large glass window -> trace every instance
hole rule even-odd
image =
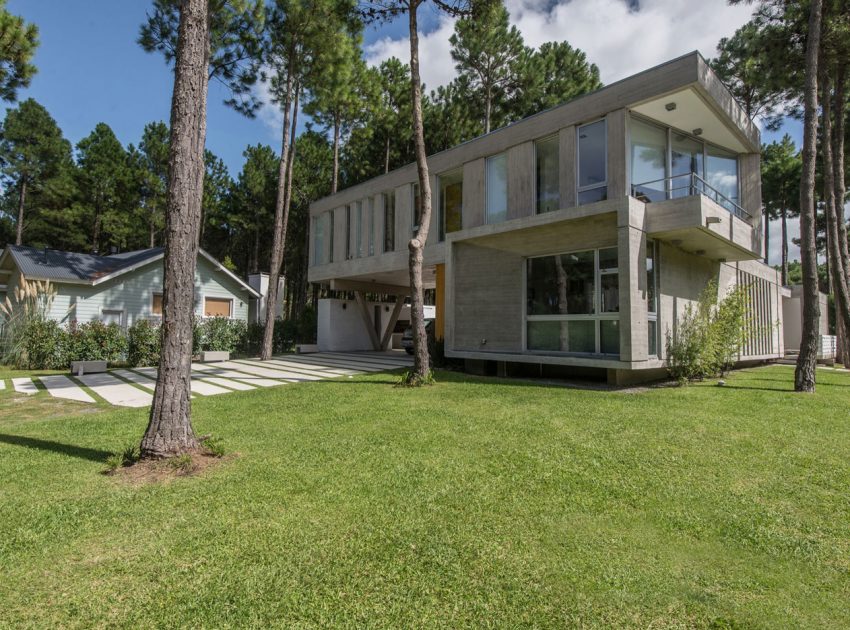
[[[355,235],[355,242],[354,246],[355,256],[358,258],[362,257],[363,253],[362,238],[363,222],[362,203],[358,201],[353,204],[354,209]]]
[[[636,185],[633,193],[636,197],[645,201],[660,201],[666,199],[666,185],[667,133],[666,129],[632,118],[630,127],[631,137],[631,152],[632,180]]]
[[[507,217],[507,164],[506,153],[488,157],[486,161],[486,198],[485,202],[486,214],[486,223],[491,224],[505,221]]]
[[[577,129],[578,137],[578,201],[579,205],[607,199],[607,144],[606,123],[603,119],[593,123],[581,126]]]
[[[346,223],[345,234],[345,258],[347,260],[352,258],[352,249],[351,245],[352,241],[352,207],[349,205],[345,207],[345,219]]]
[[[462,170],[440,176],[440,229],[439,240],[443,242],[446,234],[457,231],[462,230],[462,205],[463,183]]]
[[[546,139],[538,141],[535,146],[536,150],[536,195],[537,213],[544,213],[560,209],[559,164],[559,139],[557,135]]]
[[[692,178],[692,174],[701,175],[704,171],[703,163],[704,159],[703,144],[686,135],[673,131],[671,135],[671,196],[675,198],[687,196],[693,194],[701,189],[699,181]]]
[[[395,193],[391,191],[383,194],[384,208],[384,252],[392,252],[395,248]]]
[[[728,200],[735,204],[739,203],[738,188],[738,179],[737,158],[734,154],[709,145],[706,148],[706,173],[705,177],[707,184],[716,190]],[[727,203],[722,199],[717,199],[718,202],[734,212],[734,207]]]
[[[527,265],[526,345],[528,350],[558,352],[606,354],[619,355],[619,309],[617,248],[598,249],[529,259]]]
[[[334,210],[327,212],[325,216],[328,223],[328,262],[331,263],[334,261],[334,238],[335,240]]]

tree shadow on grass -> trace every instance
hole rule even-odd
[[[2,443],[53,452],[94,462],[102,463],[112,454],[107,451],[66,444],[62,443],[23,436],[4,434],[0,434],[0,443]]]

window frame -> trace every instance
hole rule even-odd
[[[383,209],[384,217],[382,245],[382,249],[383,253],[395,252],[395,245],[396,237],[395,233],[396,221],[396,215],[395,190],[383,192]],[[390,206],[392,206],[392,219],[391,223],[392,229],[388,232],[388,226],[390,223],[387,219]],[[390,236],[390,243],[391,245],[388,249],[388,233]],[[388,203],[391,198],[393,203]]]
[[[419,230],[420,226],[417,218],[421,220],[421,216],[417,217],[417,201],[416,203],[417,197],[421,197],[421,191],[419,191],[419,181],[411,182],[410,189],[411,219],[411,230],[412,236],[415,236]]]
[[[206,301],[209,299],[227,301],[230,303],[228,319],[233,319],[235,306],[233,297],[210,295],[203,294],[201,301],[203,318],[211,318],[217,316],[210,316],[206,315],[207,310],[206,307]]]
[[[522,278],[522,298],[521,302],[523,311],[522,326],[522,344],[523,352],[527,354],[584,357],[599,357],[605,359],[618,360],[621,355],[620,350],[615,354],[601,352],[601,321],[621,321],[619,306],[617,312],[602,312],[601,275],[616,275],[619,279],[620,267],[620,260],[619,249],[617,245],[600,247],[571,250],[548,254],[523,257]],[[594,252],[594,289],[593,304],[594,312],[590,314],[562,314],[528,315],[528,264],[530,260],[573,254],[585,253],[590,251]],[[594,352],[582,352],[551,350],[536,350],[528,347],[528,323],[535,321],[593,321],[595,338],[594,347]],[[617,250],[618,256],[618,265],[616,273],[609,268],[603,271],[599,268],[600,251],[610,249]]]
[[[647,323],[654,322],[656,331],[654,352],[649,346],[649,338],[648,340],[648,358],[661,358],[661,352],[659,351],[660,343],[660,297],[659,282],[660,278],[659,269],[659,253],[660,249],[658,241],[651,239],[646,239],[647,254],[646,259],[649,258],[649,250],[652,246],[652,251],[653,267],[652,274],[655,292],[654,311],[650,310],[649,290],[647,293],[647,298],[646,302],[647,310]]]
[[[484,215],[484,223],[488,225],[496,225],[508,221],[508,181],[509,175],[508,168],[507,151],[503,151],[485,157],[485,166],[484,189],[485,202]],[[505,201],[505,205],[504,218],[499,221],[491,221],[490,219],[489,184],[490,175],[489,170],[489,163],[496,158],[504,158]]]
[[[535,215],[543,214],[556,211],[565,207],[561,198],[560,180],[561,166],[560,143],[560,130],[551,134],[538,138],[533,141],[534,149],[533,161],[532,190],[532,200],[534,207]],[[558,160],[558,165],[557,172],[559,177],[558,186],[558,208],[544,212],[540,211],[539,204],[538,145],[541,143],[554,140],[557,148],[556,153]]]
[[[163,317],[163,305],[164,293],[161,291],[151,293],[151,306],[150,311],[152,316],[159,317]],[[158,313],[155,312],[155,301],[156,297],[160,297],[160,312]]]
[[[119,319],[118,326],[123,329],[126,325],[126,309],[101,308],[101,314],[100,321],[106,325],[110,325],[103,318],[107,313],[112,314],[119,314]]]
[[[603,117],[576,126],[576,133],[575,140],[576,144],[575,163],[576,205],[579,206],[598,202],[586,202],[582,203],[580,199],[581,193],[602,188],[606,189],[606,201],[608,197],[607,194],[609,170],[608,167],[608,139],[607,118]],[[603,143],[605,150],[604,166],[605,170],[605,177],[603,182],[584,186],[580,186],[580,172],[581,140],[580,135],[583,128],[600,123],[602,121],[604,133],[603,138]]]
[[[368,231],[367,238],[367,255],[372,257],[375,253],[375,208],[374,197],[368,197],[366,200],[368,209],[367,212],[367,227]]]

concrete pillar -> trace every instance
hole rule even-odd
[[[535,173],[534,174],[535,157],[534,153],[535,147],[533,142],[526,142],[510,148],[507,152],[507,195],[508,199],[507,220],[530,216],[534,214],[534,201],[533,196]]]
[[[575,207],[577,203],[576,186],[576,126],[568,126],[559,131],[559,163],[560,179],[559,183],[560,193],[560,208],[566,208]]]
[[[462,223],[464,229],[480,226],[484,224],[485,188],[485,160],[482,158],[463,164],[463,214]]]
[[[646,238],[644,230],[645,212],[645,204],[631,198],[628,204],[618,211],[618,249],[620,316],[620,358],[624,361],[646,361],[648,357],[648,324],[647,319]]]
[[[627,196],[630,186],[628,168],[627,150],[626,109],[621,109],[610,113],[606,116],[607,126],[607,142],[608,146],[607,175],[608,199],[615,199]]]

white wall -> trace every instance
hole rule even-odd
[[[320,351],[373,351],[372,344],[357,302],[353,300],[329,299],[320,299],[318,306],[318,320],[317,341]],[[367,309],[374,323],[375,306],[380,307],[380,337],[382,337],[391,316],[394,304],[390,303],[367,302]],[[410,307],[406,305],[402,309],[399,316],[400,322],[410,322]],[[435,318],[435,306],[425,306],[425,318]]]

